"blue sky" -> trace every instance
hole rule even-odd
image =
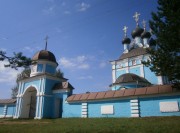
[[[26,56],[31,57],[39,50],[44,49],[45,45],[44,37],[49,36],[48,45],[48,50],[54,53],[59,64],[59,67],[64,73],[65,78],[68,78],[70,83],[75,87],[74,93],[83,93],[89,91],[91,92],[108,90],[112,81],[111,72],[111,65],[109,61],[117,59],[123,52],[123,46],[121,42],[124,35],[123,30],[124,25],[128,26],[128,36],[131,37],[131,32],[136,26],[133,16],[136,11],[141,14],[139,23],[144,19],[148,21],[151,17],[151,12],[156,10],[157,4],[156,0],[81,0],[6,0],[0,0],[0,49],[6,51],[8,56],[11,56],[13,52],[23,52]],[[10,98],[11,89],[15,84],[16,74],[22,70],[15,71],[9,68],[4,68],[3,64],[7,62],[0,62],[0,98]]]

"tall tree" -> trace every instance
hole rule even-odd
[[[12,53],[15,55],[11,56],[13,57],[7,56],[5,51],[0,50],[0,61],[2,61],[7,60],[8,62],[9,63],[4,66],[6,67],[10,67],[16,69],[19,67],[26,67],[30,66],[31,62],[31,59],[23,55],[21,52],[17,53]]]
[[[178,0],[158,0],[158,5],[156,14],[154,11],[152,14],[152,20],[149,21],[150,27],[152,30],[152,32],[155,36],[155,41],[157,45],[157,49],[152,49],[148,50],[148,52],[151,56],[149,61],[145,62],[145,65],[150,67],[150,69],[156,73],[158,75],[167,76],[169,80],[173,82],[174,83],[180,83],[180,1]]]

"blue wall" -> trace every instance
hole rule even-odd
[[[15,104],[13,105],[7,105],[7,115],[9,115],[13,116],[15,112]]]
[[[55,70],[56,68],[54,66],[50,65],[47,64],[46,66],[46,70],[45,71],[51,74],[55,74]]]
[[[0,115],[4,115],[4,105],[0,105]]]
[[[59,81],[49,79],[45,79],[45,93],[48,94],[52,94],[52,90],[53,86],[57,83],[59,83]]]
[[[66,98],[67,100],[68,93],[65,94],[64,92],[63,97],[63,103],[62,116],[63,118],[74,117],[81,117],[81,107],[82,103],[76,103],[70,104],[66,102]]]
[[[43,70],[43,64],[38,64],[37,66],[37,70],[38,72],[42,72]]]
[[[51,97],[45,96],[43,99],[43,104],[44,102],[43,107],[43,117],[46,118],[53,118],[54,111],[53,104],[54,106],[53,102],[54,103],[53,97]]]
[[[132,73],[137,75],[140,76],[140,67],[133,67],[135,68],[130,68],[129,73]]]
[[[65,105],[64,103],[62,116],[63,118],[70,117],[81,117],[81,103],[75,103],[71,104],[67,103]]]
[[[145,79],[146,79],[153,84],[158,84],[158,79],[154,72],[153,72],[148,68],[150,67],[145,67],[144,65],[144,71]]]
[[[103,101],[99,102],[101,101],[97,102],[88,102],[88,117],[130,117],[130,104],[129,100],[120,100],[116,101]],[[101,112],[101,106],[103,106],[104,105],[113,105],[114,107],[114,114],[112,115],[102,115]]]
[[[173,116],[177,115],[175,116],[180,116],[180,112],[160,112],[160,108],[159,103],[162,102],[177,101],[178,101],[179,105],[180,108],[180,96],[161,96],[163,97],[159,97],[145,98],[141,98],[139,99],[140,109],[141,109],[140,111],[140,115],[141,117],[152,116]]]
[[[26,88],[32,85],[36,86],[37,88],[36,89],[39,89],[40,80],[33,80],[35,81],[27,82],[24,84],[24,88],[22,89],[24,93],[25,88],[26,89],[28,89]],[[38,91],[39,90],[37,90],[37,91]]]
[[[116,79],[123,74],[127,73],[126,72],[126,70],[116,70]]]
[[[0,107],[0,116],[4,116],[4,114],[5,113],[6,116],[12,117],[14,115],[16,106],[15,104],[7,104],[7,108],[6,112],[5,112],[4,112],[4,106],[5,108],[6,105],[5,104],[1,104]]]

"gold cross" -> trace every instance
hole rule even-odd
[[[126,26],[124,26],[123,30],[125,34],[125,38],[127,35],[127,31],[128,27]]]
[[[140,14],[141,13],[135,12],[134,16],[133,17],[135,20],[138,27],[138,22]]]

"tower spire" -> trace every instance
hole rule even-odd
[[[46,43],[45,46],[45,50],[47,50],[47,44],[49,37],[47,35],[45,39]]]
[[[135,19],[137,27],[138,25],[139,27],[139,22],[138,24],[140,13],[136,12],[135,13],[133,17]]]

